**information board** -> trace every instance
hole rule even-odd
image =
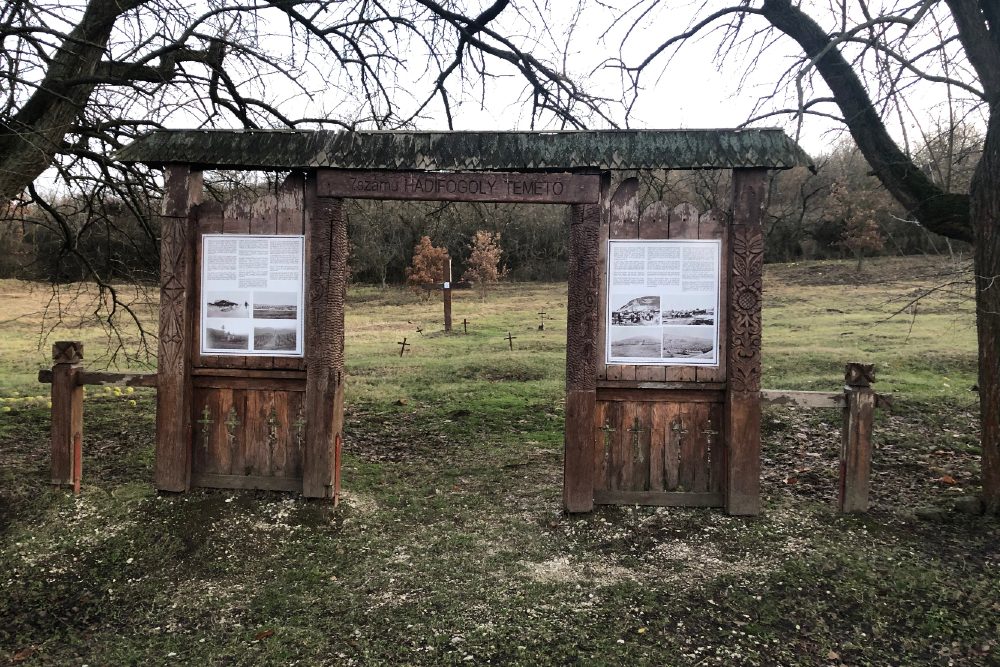
[[[304,239],[303,235],[257,235],[207,234],[202,236],[201,325],[201,353],[213,355],[243,355],[297,357],[303,356],[304,303],[303,298],[303,261]]]
[[[721,240],[610,240],[608,251],[606,364],[719,366],[719,332]]]

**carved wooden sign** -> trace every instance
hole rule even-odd
[[[317,194],[322,197],[336,197],[382,199],[472,201],[493,202],[576,203],[596,203],[599,197],[600,177],[594,174],[552,173],[475,172],[431,172],[335,170],[320,170],[317,175]]]

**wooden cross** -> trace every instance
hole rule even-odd
[[[633,426],[628,429],[632,436],[633,459],[638,462],[642,462],[644,458],[640,446],[640,433],[649,431],[649,428],[643,428],[640,420],[638,416],[636,416],[633,422]]]
[[[296,430],[296,447],[301,451],[303,436],[303,430],[307,423],[304,415],[300,412],[296,420],[293,424]]]
[[[538,328],[539,331],[544,331],[544,325],[545,317],[547,313],[545,311],[541,311],[537,313],[539,315],[541,319],[540,324]]]
[[[240,423],[235,407],[231,407],[226,420],[224,423],[227,427],[227,436],[231,439],[235,439],[235,429]]]
[[[463,319],[463,326],[464,334],[466,334],[468,333],[467,329],[467,325],[468,325],[467,319]]]
[[[707,436],[707,446],[710,448],[713,443],[712,436],[719,435],[718,431],[713,430],[711,420],[709,420],[708,425],[706,429],[701,433]]]
[[[211,418],[211,411],[206,403],[201,414],[201,418],[196,422],[201,425],[203,447],[208,448],[208,439],[211,426],[215,421]]]
[[[713,442],[712,437],[719,434],[719,432],[712,429],[712,420],[709,420],[707,428],[701,432],[706,436],[705,460],[710,486],[712,483],[712,468],[713,468],[711,455]]]
[[[517,337],[512,336],[511,332],[508,331],[508,333],[505,339],[508,340],[511,352],[513,349],[513,340],[517,338]]]
[[[680,420],[675,420],[672,425],[670,429],[675,435],[679,443],[683,438],[683,436],[689,432],[685,429],[684,429]]]
[[[408,343],[406,338],[405,336],[403,340],[396,343],[401,346],[400,355],[398,356],[402,357],[408,346],[412,345]]]
[[[607,462],[610,456],[611,443],[612,439],[612,434],[618,430],[606,421],[604,425],[599,430],[604,433],[604,458]]]
[[[268,429],[268,441],[269,447],[272,453],[277,443],[277,429],[279,424],[275,408],[273,406],[269,412],[267,421]]]

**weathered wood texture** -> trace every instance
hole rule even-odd
[[[310,207],[307,276],[308,299],[305,342],[307,378],[305,400],[306,437],[303,455],[303,493],[306,497],[331,499],[336,503],[339,496],[337,463],[342,440],[343,417],[344,351],[344,309],[348,271],[347,262],[348,242],[343,200],[309,196],[306,203]]]
[[[76,382],[78,386],[93,385],[120,385],[130,387],[138,387],[155,388],[157,384],[157,377],[155,373],[134,373],[118,372],[88,371],[81,368],[76,375]],[[41,369],[38,374],[38,382],[43,383],[50,383],[54,380],[52,371],[48,369]]]
[[[160,292],[157,395],[157,428],[154,482],[157,489],[169,491],[184,491],[190,486],[191,420],[190,347],[194,289],[192,225],[189,219],[190,209],[200,201],[202,185],[200,172],[193,171],[186,165],[173,165],[166,168],[161,228],[160,257]]]
[[[718,507],[723,504],[724,498],[722,493],[702,492],[628,491],[605,490],[596,490],[594,494],[594,503],[602,505],[634,505],[680,507]]]
[[[679,392],[673,396],[658,395],[609,397],[602,391],[599,395],[595,414],[597,446],[595,450],[595,491],[620,491],[632,493],[673,493],[672,498],[684,493],[709,493],[721,500],[725,473],[722,434],[722,406],[718,392],[705,392],[712,400],[702,400],[697,391]]]
[[[78,341],[59,341],[54,344],[52,354],[54,364],[52,369],[50,450],[51,464],[51,484],[58,486],[73,486],[77,491],[81,476],[79,451],[82,447],[83,415],[83,393],[77,379],[83,357],[83,343]]]
[[[864,512],[868,511],[872,449],[872,430],[876,405],[876,397],[870,385],[874,380],[874,366],[852,363],[847,365],[845,375],[845,386],[846,404],[843,411],[843,431],[840,461],[840,484],[838,501],[839,511],[847,513]]]
[[[317,172],[317,194],[322,197],[357,198],[483,202],[561,203],[566,204],[597,203],[600,192],[600,176],[596,174],[494,172],[440,172],[368,171],[324,169]]]
[[[637,178],[628,178],[620,184],[611,198],[608,213],[609,222],[600,229],[608,234],[600,238],[599,268],[601,286],[600,297],[600,318],[601,342],[605,341],[610,333],[607,329],[608,314],[607,309],[608,293],[607,268],[609,260],[607,239],[625,240],[638,238],[640,213],[639,206],[639,183]],[[617,381],[636,381],[636,367],[632,365],[605,365],[606,349],[602,346],[599,352],[600,356],[599,365],[602,379]]]
[[[790,406],[806,408],[840,408],[845,406],[845,393],[820,392],[816,391],[763,390],[760,391],[761,400],[764,405],[777,406]]]
[[[577,204],[572,207],[570,224],[567,314],[566,379],[566,420],[564,439],[564,485],[563,500],[565,509],[570,512],[587,512],[593,509],[593,483],[594,421],[599,343],[599,232],[601,224],[602,206],[592,204]],[[609,180],[606,175],[602,179],[602,193],[607,191]]]
[[[726,385],[727,359],[721,349],[719,367],[606,364],[602,345],[598,368],[598,391],[594,425],[596,446],[594,452],[595,502],[659,504],[685,506],[722,505],[726,469],[722,407]],[[720,305],[717,313],[720,343],[724,345],[727,324],[728,244],[726,216],[714,210],[701,213],[691,204],[681,204],[670,210],[663,202],[654,202],[640,211],[638,180],[625,178],[610,201],[608,223],[601,228],[600,274],[601,278],[600,341],[607,342],[608,298],[608,239],[718,239],[722,241]]]
[[[220,384],[207,387],[195,386],[194,401],[197,411],[194,440],[193,486],[209,486],[214,475],[227,475],[254,479],[273,478],[287,481],[277,483],[286,485],[293,484],[299,490],[302,482],[302,455],[305,437],[304,395],[301,391],[264,390],[258,387],[225,387]],[[273,488],[268,485],[256,487],[248,480],[240,488]],[[237,488],[227,484],[224,488]]]
[[[729,234],[728,337],[726,349],[728,373],[725,438],[727,445],[727,469],[726,508],[733,515],[754,515],[760,512],[760,435],[761,413],[760,389],[761,369],[761,314],[763,243],[762,219],[766,206],[766,169],[738,169],[733,172],[733,219]]]

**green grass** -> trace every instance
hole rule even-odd
[[[765,387],[837,390],[847,361],[876,362],[879,390],[895,393],[898,408],[877,418],[872,513],[863,517],[840,517],[833,510],[840,415],[826,411],[768,410],[764,420],[764,513],[755,519],[731,518],[715,510],[604,508],[586,516],[565,516],[561,509],[565,286],[505,285],[483,303],[472,292],[455,294],[456,334],[441,333],[439,302],[421,303],[404,290],[351,289],[347,315],[348,396],[342,504],[336,509],[280,493],[200,491],[178,496],[152,492],[152,393],[89,389],[85,405],[84,493],[78,498],[47,488],[47,406],[33,375],[50,362],[38,342],[40,298],[14,283],[0,283],[0,307],[10,315],[0,347],[0,582],[0,658],[23,664],[212,664],[831,665],[996,664],[999,660],[1000,528],[995,520],[948,511],[952,498],[977,491],[974,338],[970,305],[958,295],[939,295],[918,305],[917,317],[888,318],[901,298],[924,284],[912,276],[938,270],[919,261],[887,260],[854,277],[849,262],[768,267],[765,288]],[[79,339],[99,350],[100,331],[71,329],[53,337]],[[916,515],[927,504],[942,510],[937,515]],[[549,312],[544,331],[538,331],[539,310]],[[396,341],[414,344],[403,358]]]

